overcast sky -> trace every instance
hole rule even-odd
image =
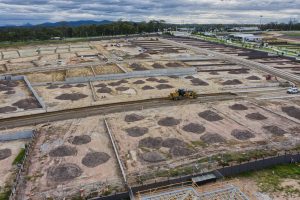
[[[259,23],[261,14],[263,23],[274,21],[281,22],[288,22],[292,17],[300,22],[300,0],[0,0],[0,25],[14,24],[18,25],[28,23],[37,24],[45,22],[70,21],[81,20],[117,20],[121,18],[125,20],[139,21],[155,19],[162,19],[172,23]]]

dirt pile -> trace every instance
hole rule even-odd
[[[263,115],[257,112],[258,113],[254,113],[248,114],[247,113],[246,118],[253,120],[265,120],[268,118]]]
[[[275,136],[282,136],[287,133],[286,131],[282,129],[277,126],[273,125],[269,126],[263,126],[263,129],[267,130],[269,132]]]
[[[149,129],[145,127],[140,127],[134,126],[136,127],[129,128],[124,130],[128,133],[129,136],[134,137],[138,137],[142,136],[147,133],[148,133]]]
[[[86,144],[91,142],[91,137],[88,135],[79,135],[81,136],[77,136],[70,138],[69,142],[72,144],[77,145],[81,145]]]
[[[14,88],[10,87],[4,85],[0,85],[0,91],[12,91],[13,89]]]
[[[290,106],[286,107],[282,107],[282,111],[284,112],[291,117],[293,117],[299,120],[300,120],[300,109],[294,106]]]
[[[194,153],[195,152],[191,149],[186,147],[180,146],[174,146],[169,150],[171,151],[169,151],[172,156],[177,157],[188,156]]]
[[[160,153],[156,151],[152,151],[154,152],[147,152],[142,154],[141,157],[144,161],[152,163],[156,163],[159,162],[164,161],[166,160],[165,156],[164,156]]]
[[[220,74],[216,71],[213,71],[208,74],[212,75],[218,75]]]
[[[8,90],[10,91],[5,92],[5,94],[10,95],[15,94],[17,92],[13,90]]]
[[[174,87],[168,84],[160,84],[155,87],[159,90],[168,89],[170,89]]]
[[[103,152],[89,152],[84,156],[82,160],[82,164],[87,167],[92,168],[96,167],[107,162],[110,158],[110,157],[107,153]]]
[[[172,68],[180,67],[184,67],[184,65],[180,63],[176,62],[171,62],[173,63],[167,63],[166,66],[169,67],[174,67]]]
[[[206,111],[199,113],[198,112],[198,116],[208,121],[210,121],[210,122],[223,120],[223,118],[221,116],[214,112],[210,110],[206,110]]]
[[[49,156],[54,157],[58,157],[73,156],[77,154],[77,149],[74,147],[63,145],[61,146],[59,146],[55,148],[49,152]]]
[[[228,80],[222,83],[222,85],[238,85],[243,83],[239,80],[237,79],[236,79],[232,80]]]
[[[203,135],[200,138],[202,141],[208,144],[221,143],[225,143],[226,141],[226,139],[219,134],[215,133],[207,133]]]
[[[151,90],[156,89],[154,87],[147,85],[145,86],[144,87],[143,85],[142,90]]]
[[[205,132],[206,128],[203,126],[199,124],[193,123],[189,123],[191,124],[188,124],[184,126],[183,127],[182,129],[187,132],[196,133],[196,134],[200,134],[204,132]]]
[[[81,93],[65,93],[67,94],[62,94],[56,97],[55,98],[55,99],[62,100],[66,100],[77,101],[81,99],[83,99],[89,96]]]
[[[135,71],[144,71],[148,69],[141,64],[137,63],[132,63],[130,66],[130,68],[134,70]]]
[[[103,88],[99,88],[97,91],[97,93],[105,93],[109,94],[112,93],[112,89],[108,87],[101,87]]]
[[[0,107],[0,113],[7,113],[17,111],[17,108],[16,107],[6,106],[4,107]]]
[[[180,120],[178,119],[176,119],[172,117],[167,117],[160,119],[158,122],[158,124],[161,126],[174,126],[179,124],[180,122]]]
[[[246,105],[240,104],[234,104],[228,107],[233,110],[248,110],[248,107],[244,106]]]
[[[149,77],[151,78],[147,78],[146,81],[153,82],[157,82],[159,80],[157,78]]]
[[[127,122],[133,122],[142,120],[146,117],[139,115],[138,115],[134,113],[132,114],[130,114],[126,115],[124,120]]]
[[[126,91],[130,89],[129,87],[119,87],[115,88],[117,91]]]
[[[175,138],[168,138],[166,139],[162,142],[162,146],[166,148],[171,148],[175,146],[180,146],[184,147],[187,146],[187,143],[179,139]]]
[[[153,63],[155,64],[152,64],[152,67],[156,69],[160,69],[165,68],[162,64],[157,63]]]
[[[240,140],[248,140],[252,138],[255,138],[255,135],[249,131],[247,130],[240,130],[236,129],[232,131],[231,134],[233,136],[237,139]]]
[[[139,54],[134,56],[134,58],[139,59],[143,59],[151,57],[150,56],[150,55],[145,53],[141,53]]]
[[[56,85],[50,84],[52,85],[50,85],[47,87],[45,88],[48,89],[57,89],[59,87]]]
[[[190,80],[193,85],[198,86],[206,86],[210,85],[206,82],[198,78],[194,78]]]
[[[4,149],[0,149],[0,160],[3,160],[11,156],[12,154],[12,153],[11,149],[6,148]]]
[[[80,176],[81,176],[82,172],[81,168],[75,164],[69,163],[64,163],[66,164],[61,164],[55,167],[50,167],[48,170],[47,174],[47,178],[53,181],[58,182],[63,182],[72,180]]]
[[[153,138],[154,137],[147,137],[139,141],[139,146],[140,148],[144,147],[152,149],[159,149],[162,145],[163,139],[161,137],[157,137]]]
[[[135,84],[144,84],[146,82],[142,80],[138,80],[132,83]]]
[[[19,83],[18,81],[8,80],[0,80],[0,86],[3,85],[9,87],[16,87],[20,84]]]
[[[240,69],[238,70],[231,70],[227,73],[230,74],[248,74],[249,73],[249,69]]]
[[[108,83],[109,86],[119,86],[123,83],[127,83],[129,82],[125,80],[121,80],[119,81]]]
[[[37,101],[33,98],[26,98],[28,99],[23,99],[18,101],[13,104],[12,105],[17,107],[21,109],[27,110],[32,109],[39,108],[41,107]]]
[[[87,86],[84,84],[76,84],[75,87],[80,88]]]
[[[196,77],[190,76],[187,76],[183,78],[187,79],[194,79]]]
[[[262,79],[257,76],[253,76],[255,75],[251,76],[250,76],[245,79],[250,80],[260,80]]]
[[[70,88],[74,87],[73,86],[69,84],[66,84],[62,86],[59,88],[65,89]]]
[[[157,80],[158,83],[169,83],[169,81],[162,79]]]
[[[107,85],[103,83],[99,83],[99,84],[93,86],[96,87],[106,87]]]

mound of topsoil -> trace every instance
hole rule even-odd
[[[159,80],[157,78],[151,77],[149,78],[147,78],[146,81],[153,82],[157,82]]]
[[[149,58],[151,56],[149,54],[145,53],[141,53],[139,54],[134,56],[134,58],[141,59]]]
[[[142,136],[148,132],[149,130],[148,128],[144,127],[140,127],[134,126],[136,127],[132,127],[124,130],[128,133],[129,136],[134,137],[138,137]]]
[[[190,80],[193,85],[198,86],[206,86],[210,85],[206,82],[198,78],[194,78]]]
[[[8,80],[0,80],[0,85],[3,85],[9,87],[16,87],[20,84],[19,83],[18,81]]]
[[[220,74],[216,71],[212,71],[208,74],[213,75],[218,75]]]
[[[184,126],[183,127],[182,129],[187,132],[195,133],[200,134],[204,132],[205,132],[206,128],[203,126],[199,124],[193,123],[189,123],[191,124],[188,124]]]
[[[158,83],[168,83],[169,81],[162,79],[157,80]]]
[[[179,139],[175,138],[168,138],[166,139],[162,142],[162,146],[166,148],[172,148],[174,146],[187,146],[186,142],[183,141]]]
[[[81,145],[86,144],[91,142],[91,137],[88,135],[79,135],[81,136],[77,136],[70,138],[69,142],[75,145]]]
[[[147,137],[139,141],[139,145],[140,149],[142,147],[144,147],[152,149],[159,149],[162,145],[163,139],[160,137],[154,137],[156,138],[151,137]]]
[[[129,87],[119,87],[115,88],[117,91],[126,91],[130,89]]]
[[[282,129],[277,126],[273,125],[269,126],[263,126],[263,129],[267,130],[267,131],[276,136],[282,136],[287,133],[286,131]]]
[[[250,76],[245,79],[252,80],[260,80],[262,79],[257,76],[253,76],[255,75],[251,76]]]
[[[4,85],[0,85],[0,91],[10,91],[14,89],[11,87],[6,86]]]
[[[202,141],[208,144],[221,143],[225,143],[226,141],[226,139],[220,135],[216,133],[207,133],[203,135],[200,138]]]
[[[142,80],[138,80],[132,83],[135,84],[144,84],[146,82]]]
[[[52,85],[50,85],[47,87],[45,88],[48,89],[57,89],[59,87],[56,85],[50,84]]]
[[[196,77],[190,76],[187,76],[183,78],[187,79],[194,79]]]
[[[77,149],[74,147],[63,145],[61,146],[59,146],[50,151],[49,154],[52,157],[58,157],[73,156],[77,154]]]
[[[160,90],[166,89],[170,89],[174,87],[168,84],[160,84],[155,87]]]
[[[237,79],[236,79],[232,80],[228,80],[222,83],[222,85],[238,85],[243,83],[239,80]]]
[[[146,68],[145,68],[142,64],[136,63],[132,63],[130,66],[130,68],[134,70],[135,71],[143,71],[148,69]]]
[[[247,130],[240,130],[236,129],[232,131],[231,134],[233,136],[237,139],[240,140],[247,140],[251,138],[254,138],[255,136],[254,134]]]
[[[238,70],[231,70],[227,73],[230,74],[248,74],[249,73],[249,69],[240,69]]]
[[[248,110],[248,107],[244,106],[246,105],[240,104],[234,104],[228,107],[233,110]]]
[[[290,106],[286,107],[282,107],[282,111],[284,112],[291,117],[293,117],[299,120],[300,120],[300,109],[294,106]]]
[[[6,148],[4,149],[0,149],[0,160],[3,160],[11,156],[12,154],[12,153],[11,149]]]
[[[210,110],[206,110],[206,111],[199,113],[198,112],[198,116],[208,121],[214,122],[212,121],[219,121],[224,119],[221,117],[221,116],[214,112]]]
[[[40,106],[38,102],[33,98],[26,98],[28,99],[23,99],[18,101],[13,104],[12,105],[22,109],[27,110],[31,109],[40,108]]]
[[[6,91],[5,94],[10,95],[15,94],[17,92],[13,90],[8,90],[10,91]]]
[[[129,114],[125,116],[125,121],[128,122],[133,122],[142,120],[146,117],[139,115],[136,114],[132,113],[134,114]]]
[[[18,109],[16,107],[6,106],[4,107],[0,107],[0,113],[7,113],[16,111]]]
[[[103,88],[99,88],[97,91],[97,93],[105,93],[110,94],[112,91],[112,89],[108,87],[101,87]]]
[[[60,88],[64,89],[68,88],[72,88],[73,86],[69,84],[66,84],[60,87]]]
[[[151,90],[156,89],[154,87],[147,85],[145,86],[144,87],[143,85],[142,90]]]
[[[107,162],[110,158],[110,157],[107,153],[103,152],[89,152],[84,156],[82,160],[82,164],[87,167],[92,168],[96,167]]]
[[[75,164],[69,163],[65,163],[54,167],[50,167],[48,170],[47,174],[47,178],[53,181],[58,182],[63,182],[70,181],[80,176],[81,176],[82,172],[81,168]]]
[[[55,98],[55,99],[62,100],[68,100],[75,101],[86,98],[87,97],[89,96],[81,93],[65,93],[67,94],[62,94],[56,97]]]
[[[173,146],[170,150],[170,154],[175,157],[189,156],[190,155],[194,153],[195,152],[191,149],[186,147],[180,146]]]
[[[152,163],[156,163],[159,162],[164,161],[166,160],[165,156],[164,156],[160,153],[156,151],[152,151],[154,152],[147,152],[142,154],[141,157],[144,161]]]
[[[100,83],[96,85],[93,86],[96,87],[104,87],[108,86],[104,83]]]
[[[156,69],[166,68],[161,64],[157,63],[154,63],[153,65],[152,63],[152,67]]]
[[[174,126],[179,124],[180,122],[180,120],[178,119],[176,119],[172,117],[167,117],[160,119],[158,122],[158,124],[161,126]]]
[[[183,67],[184,65],[180,63],[176,62],[171,62],[173,63],[167,63],[166,66],[169,67],[175,67],[173,68],[178,67]]]
[[[84,84],[76,84],[75,87],[81,88],[87,86]]]
[[[253,120],[265,120],[268,118],[263,115],[257,112],[258,113],[254,113],[248,114],[246,116],[247,118]]]

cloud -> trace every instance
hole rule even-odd
[[[92,0],[88,1],[74,0],[0,0],[0,25],[11,24],[18,24],[31,23],[36,24],[49,21],[52,22],[65,20],[70,21],[86,19],[99,20],[117,20],[121,18],[127,20],[140,21],[154,19],[162,19],[172,23],[180,23],[184,20],[185,23],[259,23],[259,16],[263,15],[263,22],[272,22],[270,21],[286,22],[291,18],[295,18],[299,20],[300,16],[300,1],[298,0],[213,0],[128,0]]]

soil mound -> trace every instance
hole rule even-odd
[[[216,121],[224,120],[223,119],[221,116],[214,112],[209,110],[206,110],[206,111],[199,113],[198,112],[199,117],[201,117],[206,120],[211,122]]]
[[[112,91],[112,89],[108,87],[101,87],[103,88],[99,88],[97,91],[97,93],[105,93],[110,94]]]
[[[10,91],[14,89],[11,87],[6,86],[2,85],[0,85],[0,91]]]
[[[147,86],[142,87],[142,90],[151,90],[156,89],[154,87],[146,85]]]
[[[83,99],[89,96],[81,93],[70,93],[68,94],[62,94],[56,97],[55,98],[55,99],[62,100],[66,100],[77,101],[81,99]]]
[[[169,83],[169,81],[162,79],[157,80],[158,83]]]
[[[216,71],[213,71],[208,74],[212,75],[218,75],[220,74]]]
[[[60,87],[60,88],[64,89],[68,88],[72,88],[73,86],[69,84],[66,84]]]
[[[166,89],[170,89],[174,87],[168,84],[160,84],[155,87],[160,90]]]
[[[108,83],[109,86],[119,86],[123,83],[127,83],[129,82],[125,80],[121,80],[119,81]]]
[[[194,79],[196,77],[190,76],[187,76],[183,78],[187,79]]]
[[[87,86],[84,84],[76,84],[75,87],[80,88]]]
[[[61,146],[59,146],[49,152],[49,155],[52,157],[58,157],[73,156],[77,154],[77,149],[74,147],[63,145]]]
[[[168,138],[164,140],[162,144],[163,147],[167,148],[171,148],[175,146],[187,146],[186,142],[183,141],[179,139],[175,138]]]
[[[31,98],[26,98],[28,99],[23,99],[18,101],[13,104],[12,105],[22,109],[27,110],[31,109],[40,108],[40,106],[39,104],[35,99]]]
[[[0,107],[0,113],[7,113],[16,111],[18,109],[15,107],[7,106],[5,107]]]
[[[17,92],[13,90],[8,90],[10,91],[6,91],[5,94],[10,95],[15,94]]]
[[[107,153],[101,152],[90,152],[85,155],[82,160],[82,164],[87,167],[92,168],[96,167],[107,162],[110,158],[110,157]]]
[[[55,85],[52,84],[48,86],[47,89],[57,89],[58,87],[59,86]]]
[[[75,164],[69,163],[64,163],[66,164],[61,164],[55,167],[50,167],[48,170],[47,174],[47,178],[53,181],[58,182],[63,182],[72,180],[80,176],[81,176],[82,172],[81,168]]]
[[[228,80],[222,83],[222,85],[238,85],[243,83],[239,80],[237,79],[236,79],[232,80]]]
[[[134,137],[138,137],[142,136],[147,133],[148,133],[149,129],[145,127],[140,127],[134,126],[136,127],[129,128],[124,130],[128,133],[129,136]]]
[[[230,74],[248,74],[249,72],[249,70],[247,69],[241,69],[237,70],[231,70],[227,73]]]
[[[277,126],[272,125],[270,126],[263,126],[263,129],[267,130],[267,131],[276,136],[282,136],[287,133],[286,131],[282,129]]]
[[[251,138],[255,138],[255,135],[249,131],[247,130],[240,130],[236,129],[232,131],[231,134],[233,136],[237,139],[240,140],[247,140]]]
[[[0,85],[3,85],[9,87],[16,87],[20,84],[19,83],[18,81],[6,80],[0,80]]]
[[[134,56],[134,58],[140,59],[149,58],[150,56],[150,55],[145,53],[141,53],[139,54]]]
[[[157,137],[153,138],[154,137],[147,137],[139,141],[139,147],[144,147],[152,149],[159,149],[162,145],[163,140],[162,139],[161,137]]]
[[[134,70],[135,71],[143,71],[148,69],[143,66],[143,65],[136,63],[132,63],[130,66],[130,68]]]
[[[144,84],[146,82],[142,80],[138,80],[132,83],[135,84]]]
[[[166,68],[161,64],[157,63],[154,63],[153,65],[152,63],[152,67],[156,69]]]
[[[225,143],[226,141],[226,139],[220,135],[216,133],[207,133],[203,135],[200,138],[202,141],[208,144],[221,143]]]
[[[146,117],[140,115],[134,114],[135,113],[127,115],[125,117],[125,121],[128,122],[133,122],[142,120]]]
[[[263,115],[257,112],[258,113],[254,113],[248,114],[246,116],[247,118],[253,120],[265,120],[268,118]]]
[[[195,78],[191,80],[191,83],[196,86],[206,86],[210,85],[206,82],[198,78]]]
[[[147,78],[146,81],[153,82],[157,82],[159,80],[157,78],[149,77],[151,78]]]
[[[173,146],[170,150],[170,154],[175,157],[189,156],[189,155],[193,154],[194,151],[186,147],[178,146]]]
[[[158,122],[158,124],[161,126],[174,126],[179,124],[180,122],[180,120],[178,119],[176,119],[172,117],[167,117],[160,119]]]
[[[152,152],[147,152],[142,154],[141,157],[144,161],[152,163],[156,163],[159,162],[164,161],[166,160],[165,155],[164,157],[161,153],[154,151]]]
[[[230,109],[235,110],[248,110],[248,107],[244,106],[246,105],[240,104],[235,104],[231,106],[229,106]]]
[[[203,126],[199,124],[193,123],[189,123],[191,124],[188,124],[184,126],[183,125],[183,130],[187,132],[195,133],[200,134],[204,132],[205,132],[206,128]]]
[[[99,83],[99,84],[93,86],[96,87],[106,87],[107,85],[103,83]]]
[[[4,149],[0,149],[0,160],[3,160],[11,156],[12,154],[11,149],[6,148]]]
[[[130,89],[129,87],[119,87],[115,88],[117,91],[126,91]]]
[[[74,144],[75,145],[81,145],[86,144],[91,142],[91,137],[88,135],[79,135],[81,136],[76,136],[70,139],[70,143]]]
[[[294,106],[290,106],[286,107],[282,107],[282,111],[284,112],[291,117],[293,117],[299,120],[300,120],[300,109]]]
[[[167,63],[166,66],[169,67],[175,67],[173,68],[178,67],[183,67],[184,65],[180,63],[174,62],[172,63]]]
[[[245,79],[250,80],[260,80],[262,79],[257,76],[250,76]]]

